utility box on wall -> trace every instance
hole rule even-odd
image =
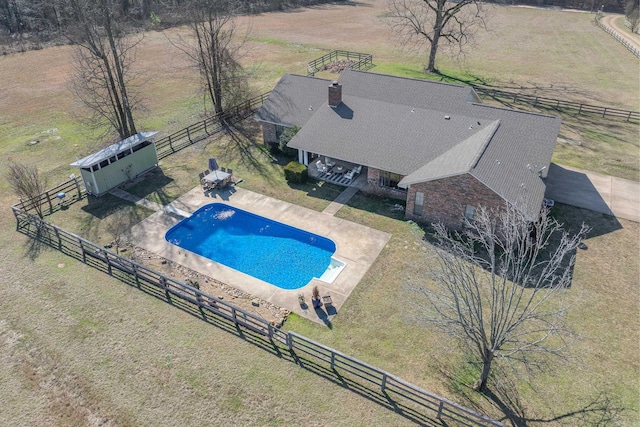
[[[132,180],[141,174],[156,166],[159,162],[155,145],[152,139],[158,132],[141,132],[103,149],[73,163],[70,165],[79,168],[87,193],[96,196],[100,196],[119,185]]]

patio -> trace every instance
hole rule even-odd
[[[308,170],[310,176],[316,179],[321,180],[335,184],[345,186],[353,186],[360,176],[366,176],[367,168],[361,165],[343,161],[338,161],[324,157],[316,157],[309,163]]]
[[[326,324],[340,309],[350,294],[369,269],[390,238],[389,234],[338,218],[326,213],[315,211],[239,188],[215,191],[206,194],[198,187],[190,191],[160,211],[133,227],[131,234],[137,245],[164,258],[177,263],[248,293],[256,297],[296,313],[312,321]],[[282,289],[248,275],[172,245],[163,238],[166,231],[182,219],[171,212],[179,212],[186,216],[208,203],[224,203],[264,217],[327,237],[335,242],[336,250],[333,257],[345,263],[345,267],[333,282],[329,283],[314,279],[302,288],[293,290]],[[315,309],[310,305],[313,286],[318,286],[321,296],[330,295],[332,300],[331,306]],[[307,302],[306,308],[298,303],[298,294],[303,294]]]

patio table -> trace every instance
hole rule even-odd
[[[202,180],[203,182],[217,186],[219,183],[224,182],[231,176],[229,173],[218,170],[214,170],[214,171],[203,177]]]

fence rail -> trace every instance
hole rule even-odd
[[[301,356],[306,355],[327,366],[344,380],[344,376],[352,377],[356,382],[368,384],[368,390],[373,389],[393,402],[392,407],[412,419],[423,419],[431,415],[444,423],[451,421],[464,426],[505,426],[499,422],[424,390],[385,371],[293,332],[284,332],[265,319],[154,270],[43,220],[36,215],[23,211],[19,202],[11,207],[17,222],[17,230],[65,254],[174,305],[194,307],[206,320],[208,315],[231,322],[237,328],[247,330],[269,339],[276,346],[286,346],[298,364],[305,366]]]
[[[438,396],[420,388],[385,371],[293,332],[289,332],[287,345],[291,351],[305,354],[329,366],[332,371],[353,376],[378,387],[383,394],[393,394],[397,398],[410,402],[423,409],[427,409],[433,412],[436,418],[445,422],[454,421],[459,425],[470,426],[503,426],[505,425],[444,398]]]
[[[595,23],[602,29],[611,35],[617,40],[621,43],[631,52],[638,58],[640,59],[640,50],[631,43],[625,38],[621,36],[618,32],[602,23],[601,20],[602,16],[600,12],[597,12],[595,19]]]
[[[25,212],[33,211],[37,211],[40,206],[44,215],[50,214],[58,210],[68,204],[83,198],[86,192],[83,184],[74,174],[70,179],[64,182],[46,190],[38,196],[25,200],[21,200],[15,205]]]
[[[518,102],[525,103],[534,106],[553,109],[561,111],[563,110],[574,111],[580,114],[591,114],[600,116],[603,118],[611,117],[612,118],[621,118],[627,121],[640,121],[640,112],[600,106],[598,106],[563,100],[519,93],[487,88],[478,86],[472,86],[479,95],[499,99],[508,100],[515,103]]]
[[[270,92],[267,92],[262,94],[227,109],[224,113],[215,115],[197,123],[191,125],[174,133],[160,139],[155,142],[158,158],[161,159],[200,141],[219,132],[223,129],[225,124],[232,124],[237,123],[251,116],[256,110],[260,106],[264,103]]]
[[[338,50],[334,50],[327,54],[313,60],[307,64],[307,68],[308,76],[313,76],[317,72],[323,70],[325,66],[337,61],[341,58],[345,59],[348,61],[355,61],[347,67],[350,69],[363,70],[367,70],[373,67],[372,56],[371,54]]]

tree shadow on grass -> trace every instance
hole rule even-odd
[[[519,391],[511,375],[498,367],[491,375],[489,386],[484,393],[476,392],[469,383],[475,380],[469,373],[458,376],[447,373],[440,369],[441,375],[448,380],[451,391],[465,401],[463,404],[481,413],[489,413],[486,403],[503,415],[501,416],[494,415],[494,419],[519,427],[526,427],[543,424],[589,427],[594,426],[606,426],[614,424],[624,409],[614,404],[609,396],[602,391],[580,407],[561,413],[556,413],[543,417],[530,413],[521,399]],[[532,384],[528,382],[527,386],[535,390]],[[474,373],[479,375],[479,371]]]
[[[614,404],[606,393],[601,392],[582,406],[566,412],[553,414],[546,417],[541,417],[527,414],[521,401],[514,383],[503,377],[497,382],[496,380],[483,396],[504,414],[504,420],[508,420],[512,425],[524,427],[542,424],[591,427],[596,426],[608,426],[614,424],[624,409]]]

